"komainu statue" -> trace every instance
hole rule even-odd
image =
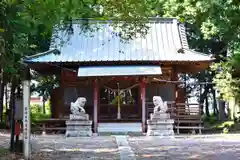
[[[86,113],[84,107],[86,103],[86,98],[84,97],[79,97],[75,102],[71,102],[70,111],[71,109],[72,114],[77,115],[81,113]]]
[[[155,107],[154,108],[154,113],[160,112],[161,113],[166,113],[168,108],[166,100],[164,103],[161,97],[159,96],[154,96],[153,99],[153,103]]]
[[[92,136],[92,122],[93,121],[89,120],[89,116],[85,111],[84,107],[86,103],[86,98],[84,97],[79,97],[75,102],[71,102],[71,104],[70,109],[72,114],[69,115],[69,120],[66,121],[66,131],[65,133],[66,137],[77,137]]]
[[[150,119],[147,120],[147,136],[159,136],[170,137],[174,136],[173,125],[174,121],[175,120],[171,119],[170,113],[167,113],[168,108],[166,100],[164,103],[160,96],[154,96],[153,99],[154,108],[154,112],[150,114]]]

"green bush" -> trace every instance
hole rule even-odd
[[[202,118],[204,122],[208,122],[210,124],[214,124],[218,122],[218,120],[216,116],[212,114],[209,116],[209,117],[205,115],[204,114]]]
[[[7,123],[5,122],[0,122],[0,129],[6,129],[7,127]]]
[[[38,121],[42,120],[43,119],[47,119],[51,117],[50,107],[49,103],[46,103],[45,105],[45,109],[46,113],[44,115],[42,109],[42,107],[41,106],[36,104],[32,105],[31,106],[31,112],[30,117],[31,115],[31,120],[32,124],[34,124]]]
[[[31,113],[33,114],[37,113],[41,113],[42,111],[42,107],[40,105],[36,104],[32,104],[30,107]]]

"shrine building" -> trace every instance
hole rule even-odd
[[[52,105],[52,118],[57,119],[68,119],[70,112],[70,103],[75,102],[78,97],[85,97],[87,100],[85,107],[86,111],[93,123],[93,132],[110,131],[124,130],[129,131],[139,131],[146,132],[146,122],[150,114],[153,110],[152,100],[153,96],[161,96],[163,100],[168,102],[170,112],[175,121],[175,129],[202,129],[201,110],[200,104],[186,104],[185,88],[180,82],[179,76],[186,74],[195,74],[208,68],[213,59],[208,55],[192,50],[189,47],[184,24],[173,18],[153,18],[144,24],[149,27],[145,35],[138,35],[132,39],[122,40],[117,28],[112,26],[110,21],[98,20],[88,20],[89,25],[99,25],[98,29],[94,29],[90,32],[84,29],[84,20],[80,20],[73,23],[72,28],[72,34],[68,36],[65,30],[58,30],[53,33],[53,39],[50,47],[48,51],[27,57],[24,61],[30,68],[42,74],[49,75],[53,74],[60,76],[60,84],[58,88],[54,89],[51,99]],[[190,113],[189,106],[195,108]]]

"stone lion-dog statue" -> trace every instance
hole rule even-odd
[[[79,97],[75,102],[71,102],[70,111],[71,109],[72,114],[77,115],[81,114],[82,113],[86,113],[85,109],[84,108],[84,107],[86,103],[86,98],[84,97]]]
[[[168,109],[167,102],[168,101],[163,102],[162,98],[159,96],[154,96],[153,99],[153,103],[155,107],[154,108],[154,113],[160,112],[161,113],[166,113]]]

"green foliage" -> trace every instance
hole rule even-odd
[[[213,81],[216,85],[216,87],[219,91],[221,94],[223,99],[229,101],[232,99],[235,99],[239,104],[240,100],[240,76],[234,76],[235,73],[239,73],[240,55],[240,50],[235,49],[233,55],[226,60],[228,61],[217,63],[215,63],[212,67],[212,71],[213,69],[216,73],[216,75]]]
[[[46,112],[44,115],[42,112],[42,107],[39,105],[33,104],[35,105],[31,105],[31,119],[32,123],[34,123],[39,120],[43,119],[47,119],[51,117],[51,115],[50,106],[48,102],[45,106]]]
[[[0,122],[0,129],[6,129],[7,127],[7,123],[5,122]]]
[[[208,117],[207,115],[203,115],[202,120],[203,118],[203,121],[208,123],[212,125],[212,124],[216,124],[218,121],[217,117],[213,114],[212,114]]]
[[[31,91],[34,92],[38,92],[36,93],[40,94],[38,95],[43,97],[44,101],[46,101],[50,98],[51,92],[52,94],[53,89],[59,86],[59,77],[55,76],[56,75],[48,76],[41,76],[37,74],[35,74],[32,79],[36,80],[37,82],[37,84],[33,84],[31,87]]]
[[[229,128],[228,127],[224,127],[223,130],[224,135],[225,134],[229,133]]]
[[[152,6],[154,11],[151,13],[154,15],[158,15],[166,17],[176,17],[182,22],[187,22],[188,32],[188,37],[190,41],[190,46],[195,49],[196,49],[205,53],[210,53],[215,55],[217,64],[216,62],[213,66],[211,75],[209,73],[210,81],[212,76],[214,77],[214,81],[216,84],[215,88],[221,93],[221,98],[228,100],[234,97],[238,102],[240,99],[240,80],[239,82],[240,74],[240,62],[239,45],[240,23],[239,19],[240,15],[240,1],[234,0],[225,1],[221,0],[180,0],[167,0],[165,1],[161,0],[159,1],[152,1]],[[230,58],[226,58],[226,54],[227,50],[230,54]],[[206,80],[204,77],[202,80]],[[200,77],[196,77],[199,79]]]
[[[4,155],[10,152],[9,151],[7,148],[6,148],[0,148],[0,155]]]
[[[216,126],[218,128],[227,128],[234,127],[232,126],[236,123],[233,121],[226,121]]]
[[[238,39],[236,33],[239,33],[240,30],[238,26],[240,25],[238,18],[240,15],[240,11],[239,6],[240,2],[235,0],[226,1],[212,0],[181,0],[183,1],[175,0],[165,0],[167,1],[160,0],[155,4],[155,8],[157,7],[160,12],[156,12],[161,14],[166,17],[176,17],[183,22],[187,22],[196,26],[200,29],[201,33],[203,33],[206,39],[210,39],[213,37],[217,37],[222,40],[227,41],[234,39]]]
[[[31,108],[31,113],[34,114],[42,112],[41,107],[41,106],[37,104],[34,104],[30,106]]]
[[[151,9],[147,1],[137,0],[125,0],[123,4],[121,1],[113,0],[106,1],[104,0],[98,0],[70,1],[48,0],[42,1],[38,0],[34,1],[30,0],[18,1],[1,0],[0,5],[1,28],[0,29],[0,63],[1,77],[2,75],[2,67],[5,74],[10,78],[14,77],[18,80],[21,78],[22,74],[21,74],[23,67],[21,63],[22,58],[39,52],[48,50],[53,28],[57,28],[59,26],[64,26],[58,29],[65,29],[71,32],[71,25],[73,20],[83,18],[106,19],[111,19],[137,21],[146,19],[150,14]],[[137,26],[143,27],[143,24],[135,23],[133,28],[126,25],[123,27],[123,31],[129,36],[127,32],[134,35],[133,31],[138,28]]]

